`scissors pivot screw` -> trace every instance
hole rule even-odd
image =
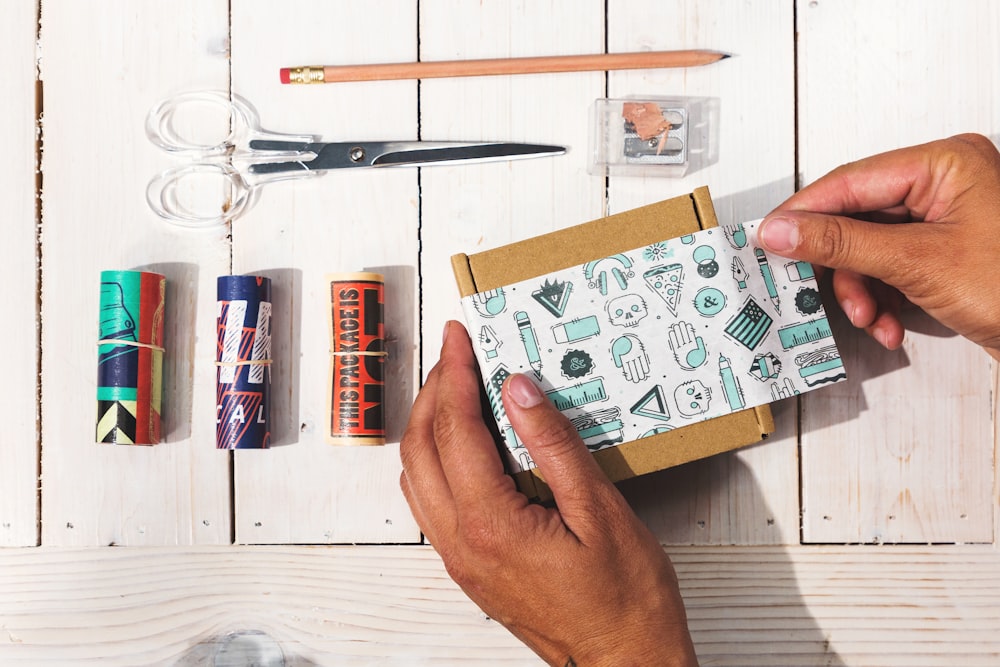
[[[350,150],[350,159],[354,162],[358,162],[365,158],[365,150],[360,147],[355,147]]]

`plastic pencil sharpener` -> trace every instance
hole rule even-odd
[[[596,100],[592,110],[591,158],[589,172],[598,175],[626,175],[680,177],[686,173],[689,161],[689,138],[690,106],[685,98],[601,99]]]

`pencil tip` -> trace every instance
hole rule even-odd
[[[723,53],[720,59],[725,59],[729,58],[733,56],[733,54],[727,53]]]

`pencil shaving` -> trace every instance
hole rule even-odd
[[[657,104],[650,102],[643,103],[627,102],[622,105],[622,115],[625,120],[632,124],[638,137],[643,140],[648,140],[659,136],[660,140],[657,149],[657,156],[661,153],[667,138],[667,133],[672,125],[664,116],[662,111]]]

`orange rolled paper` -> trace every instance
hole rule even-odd
[[[386,355],[384,337],[384,280],[382,274],[362,272],[329,274],[325,278],[331,296],[328,317],[331,350],[327,393],[328,423],[325,434],[328,443],[340,445],[383,445],[385,441],[384,398],[384,365]]]

